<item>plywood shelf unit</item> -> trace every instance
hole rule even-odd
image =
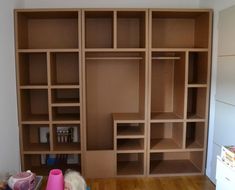
[[[54,155],[60,162],[62,155],[64,155],[63,168],[67,168],[71,165],[66,161],[68,153],[78,153],[77,156],[81,157],[81,119],[81,101],[80,103],[81,93],[80,83],[81,77],[81,54],[80,49],[81,37],[81,15],[80,10],[56,10],[15,10],[16,34],[16,44],[17,70],[18,86],[20,118],[19,120],[21,133],[23,134],[22,142],[22,167],[24,170],[31,169],[37,169],[39,175],[44,172],[40,172],[40,167],[51,168],[56,166],[56,162],[50,165],[48,158]],[[81,173],[80,162],[75,165]],[[67,133],[71,129],[76,129],[76,133]],[[38,160],[37,166],[34,167],[35,162],[34,157]],[[45,153],[45,159],[39,159]],[[73,140],[76,135],[76,141]],[[60,129],[59,133],[56,129]]]
[[[150,58],[149,77],[150,85],[149,94],[150,98],[149,119],[150,121],[148,154],[148,166],[147,171],[149,175],[158,176],[173,175],[200,174],[204,172],[205,165],[204,164],[206,146],[204,142],[206,138],[208,121],[208,104],[210,77],[211,29],[211,12],[208,10],[183,10],[185,11],[152,9],[150,12],[150,28],[149,35]]]
[[[38,174],[48,174],[49,170],[55,166],[64,169],[71,167],[77,169],[87,178],[100,177],[157,176],[166,175],[200,174],[204,172],[205,155],[208,120],[208,103],[210,83],[211,37],[212,11],[204,9],[110,9],[31,9],[15,10],[16,61],[19,119],[21,139],[22,170],[30,169]],[[51,163],[53,159],[58,161],[58,165]]]

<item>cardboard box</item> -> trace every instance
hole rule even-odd
[[[230,167],[235,169],[235,146],[222,146],[221,155],[222,161],[225,162],[229,167],[230,165]]]

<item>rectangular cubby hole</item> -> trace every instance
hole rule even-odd
[[[79,89],[52,89],[52,103],[56,103],[54,104],[61,103],[80,103],[80,94]]]
[[[190,52],[189,55],[189,64],[188,69],[189,67],[188,74],[188,83],[191,84],[207,84],[208,66],[208,53],[206,52]]]
[[[85,48],[113,48],[113,11],[86,11],[85,14]]]
[[[51,12],[43,11],[38,12],[17,12],[17,22],[18,44],[18,49],[57,49],[78,48],[78,15],[78,11],[49,11]]]
[[[42,125],[44,124],[37,125],[31,124],[33,125],[22,125],[22,133],[23,147],[24,151],[49,151],[50,149],[50,143],[49,139],[50,139],[49,129],[49,125]]]
[[[51,54],[51,84],[54,85],[79,85],[79,54],[75,52],[57,52]]]
[[[182,148],[183,142],[183,123],[151,123],[151,127],[150,136],[151,137],[150,142],[150,146],[151,150],[170,149],[178,149]]]
[[[21,113],[22,121],[47,121],[49,120],[48,101],[48,90],[40,89],[23,89],[20,94],[21,96]]]
[[[158,119],[182,119],[184,114],[184,97],[185,97],[184,93],[185,89],[185,52],[152,52],[151,77],[151,120]]]
[[[117,154],[117,175],[143,175],[144,173],[144,154],[142,153],[119,153],[121,154]]]
[[[54,149],[57,151],[70,151],[68,150],[74,151],[81,150],[81,140],[80,125],[78,124],[55,124],[57,125],[53,125],[53,131]]]
[[[167,174],[173,174],[194,173],[200,173],[202,172],[203,158],[203,152],[201,151],[193,151],[191,152],[175,152],[155,153],[151,153],[150,156],[150,174],[156,175]]]
[[[20,53],[19,56],[19,71],[20,85],[46,85],[48,84],[47,77],[47,57],[45,53]]]
[[[142,123],[117,123],[117,136],[135,136],[144,135],[144,124]]]
[[[142,138],[138,138],[134,139],[130,138],[128,140],[128,138],[126,139],[117,139],[117,150],[144,150],[144,139]]]
[[[26,171],[26,170],[30,170],[38,175],[48,176],[49,173],[51,169],[59,168],[64,172],[68,169],[72,169],[77,171],[81,173],[81,155],[79,154],[27,154],[25,155],[24,156],[24,166],[23,170]]]
[[[120,48],[145,48],[145,40],[146,36],[145,31],[146,31],[145,12],[143,11],[118,11],[117,14],[117,47]]]
[[[205,123],[203,122],[189,122],[187,123],[186,134],[186,148],[202,148],[204,147],[205,131]]]
[[[190,119],[205,119],[206,110],[206,97],[207,89],[205,88],[188,88],[188,94],[187,111],[187,118]]]
[[[80,107],[78,106],[61,106],[57,107],[53,107],[52,110],[52,119],[55,121],[80,121]]]
[[[210,13],[205,11],[206,12],[190,12],[160,11],[152,11],[152,47],[155,48],[208,48],[209,37],[210,17]]]
[[[112,113],[134,113],[144,115],[145,101],[145,85],[146,71],[145,54],[138,52],[108,52],[90,53],[90,52],[85,55],[86,60],[85,69],[86,91],[87,119],[87,146],[88,150],[113,150],[113,124]]]

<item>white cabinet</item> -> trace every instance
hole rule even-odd
[[[220,157],[217,158],[216,176],[216,190],[234,190],[235,188],[235,170],[234,170],[229,167],[223,162],[222,162]]]

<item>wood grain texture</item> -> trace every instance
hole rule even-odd
[[[87,181],[87,185],[89,186],[91,190],[215,190],[215,185],[205,176],[186,176],[182,177],[172,177],[150,178],[136,178],[114,179],[99,179],[85,180]],[[46,187],[46,180],[43,180],[42,186],[41,190],[44,190]]]
[[[189,177],[176,177],[154,178],[148,178],[116,179],[105,179],[87,180],[87,182],[91,190],[215,190],[215,186],[209,181],[207,177],[203,176],[193,176]]]

